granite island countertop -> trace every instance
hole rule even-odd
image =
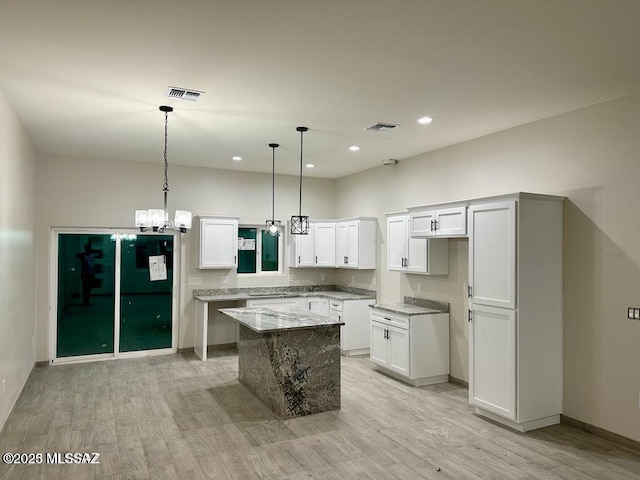
[[[194,298],[204,302],[249,300],[263,298],[318,297],[346,301],[353,300],[376,299],[376,291],[343,287],[339,290],[334,286],[326,285],[324,286],[290,287],[276,287],[272,288],[266,287],[199,290],[194,290]]]
[[[244,308],[225,308],[217,310],[222,313],[229,316],[254,331],[262,333],[290,330],[311,329],[320,327],[344,325],[344,322],[309,312],[309,311],[293,307],[287,307],[283,306],[279,307],[272,307]]]
[[[438,313],[449,313],[449,305],[446,303],[413,297],[404,297],[404,303],[398,303],[376,304],[370,306],[370,308],[378,310],[410,316]]]

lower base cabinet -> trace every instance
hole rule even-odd
[[[340,348],[343,355],[349,356],[370,354],[370,338],[368,330],[369,326],[369,306],[376,302],[374,299],[355,300],[335,300],[331,299],[329,303],[330,318],[346,323],[341,328]]]
[[[370,312],[370,359],[380,371],[412,385],[417,386],[449,382],[449,313],[438,313],[423,315],[413,315],[409,316],[375,310]]]

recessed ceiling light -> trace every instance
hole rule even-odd
[[[307,169],[308,168],[313,168],[316,166],[313,164],[309,163],[305,165]]]
[[[241,161],[242,159],[242,157],[238,156],[234,156],[233,155],[232,160],[237,161]]]
[[[350,150],[355,152],[356,151],[360,150],[360,147],[356,145],[354,145],[349,147]]]
[[[428,116],[426,116],[419,119],[418,118],[418,123],[423,124],[423,125],[430,124],[433,120],[433,118]]]

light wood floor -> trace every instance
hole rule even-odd
[[[178,355],[50,367],[34,370],[0,441],[0,452],[99,452],[100,465],[50,465],[0,466],[0,479],[260,479],[513,479],[640,480],[640,452],[630,450],[571,427],[560,425],[520,435],[475,416],[467,402],[467,390],[452,384],[418,388],[409,387],[374,371],[366,356],[342,359],[342,410],[281,421],[237,382],[237,354],[224,352],[206,362]]]

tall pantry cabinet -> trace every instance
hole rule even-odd
[[[563,197],[519,193],[512,195],[470,202],[468,212],[469,256],[469,322],[470,356],[469,398],[479,414],[523,432],[558,423],[562,412],[562,262]]]

